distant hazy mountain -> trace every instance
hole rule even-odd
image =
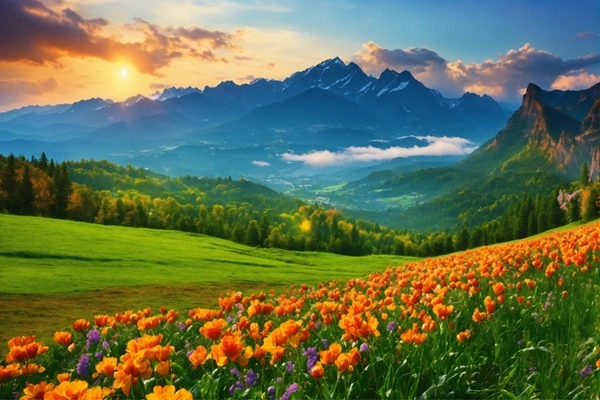
[[[108,159],[122,163],[131,163],[166,173],[178,171],[199,175],[248,175],[260,178],[317,173],[299,162],[291,163],[281,160],[281,154],[290,152],[298,154],[314,151],[341,151],[352,146],[374,147],[407,146],[407,136],[461,136],[479,145],[490,139],[506,122],[510,113],[499,106],[492,98],[468,93],[459,99],[445,99],[438,91],[426,87],[407,71],[398,72],[387,69],[378,77],[368,75],[355,63],[347,64],[336,57],[295,73],[281,81],[260,79],[241,85],[228,81],[204,89],[175,87],[162,89],[148,96],[138,95],[120,102],[98,98],[88,99],[69,104],[53,106],[33,106],[0,113],[0,145],[3,153],[40,154],[39,148],[55,157]]]
[[[203,92],[197,88],[191,87],[184,88],[172,87],[163,89],[163,91],[157,91],[149,96],[146,96],[152,100],[162,101],[173,98],[178,98],[193,93],[199,93]]]

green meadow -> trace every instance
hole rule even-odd
[[[17,335],[36,334],[39,338],[49,340],[54,331],[71,326],[74,318],[90,318],[99,313],[108,314],[149,307],[156,308],[163,306],[183,311],[197,307],[216,307],[219,295],[228,291],[258,292],[271,290],[282,291],[290,285],[303,283],[310,284],[334,280],[343,281],[414,260],[410,257],[382,256],[348,257],[328,253],[306,252],[293,252],[277,249],[253,248],[216,238],[176,231],[166,231],[108,226],[34,217],[24,217],[0,214],[0,308],[0,344]]]

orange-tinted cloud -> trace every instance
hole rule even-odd
[[[582,73],[571,75],[561,75],[552,83],[551,88],[561,90],[578,90],[588,88],[599,82],[600,82],[600,75],[591,74],[584,72],[580,72]]]
[[[363,49],[355,54],[355,61],[368,72],[377,73],[387,67],[398,70],[408,69],[417,78],[430,87],[438,89],[450,95],[459,95],[466,90],[482,94],[486,93],[505,100],[518,100],[522,94],[522,88],[533,82],[542,87],[549,87],[561,76],[580,76],[586,69],[600,64],[600,54],[592,54],[572,59],[565,60],[546,51],[536,49],[528,43],[517,50],[511,50],[504,54],[500,54],[497,60],[488,60],[481,63],[457,61],[447,61],[433,50],[421,48],[397,49],[391,50],[382,48],[372,41],[363,45]]]
[[[221,48],[235,50],[239,48],[233,43],[233,35],[224,32],[207,30],[197,27],[161,27],[139,19],[125,27],[143,39],[136,41],[119,40],[105,32],[111,23],[104,19],[87,19],[71,9],[64,9],[59,12],[49,8],[37,0],[3,0],[0,4],[0,61],[17,62],[21,61],[41,65],[52,64],[59,67],[61,57],[98,58],[109,61],[129,63],[142,73],[160,75],[160,69],[168,65],[174,60],[189,54],[207,62],[223,62],[226,58],[214,56],[213,50]]]
[[[27,96],[37,96],[54,90],[57,86],[56,80],[52,78],[43,79],[35,81],[19,80],[14,79],[8,80],[0,79],[0,106],[11,104],[18,101]]]

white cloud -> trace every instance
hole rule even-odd
[[[254,160],[253,162],[252,160],[252,165],[258,166],[261,167],[266,167],[271,165],[270,163],[265,161],[259,160]]]
[[[363,147],[349,147],[340,152],[332,152],[328,150],[318,151],[313,151],[303,154],[285,153],[281,155],[282,160],[293,162],[300,162],[310,166],[321,167],[345,164],[355,162],[363,162],[384,161],[396,158],[403,158],[417,156],[457,156],[469,154],[477,148],[473,143],[466,139],[458,137],[415,136],[415,138],[428,142],[426,146],[399,147],[395,146],[383,149],[371,146]]]

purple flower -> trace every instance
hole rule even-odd
[[[281,397],[281,400],[288,400],[292,393],[293,393],[299,390],[299,385],[296,383],[294,383],[288,387],[285,392]]]
[[[235,384],[230,386],[229,391],[230,395],[233,395],[236,391],[241,390],[243,390],[243,386],[242,382],[238,380]]]
[[[106,341],[103,341],[102,346],[103,349],[108,349],[110,348],[110,344]]]
[[[329,347],[329,343],[327,339],[323,338],[322,340],[321,338],[321,341],[323,345],[324,349],[328,349]]]
[[[103,359],[104,355],[102,351],[99,351],[95,353],[95,355],[96,359],[101,360]]]
[[[238,378],[238,379],[241,378],[242,374],[235,368],[232,368],[230,371],[230,373]]]
[[[387,326],[387,331],[391,332],[392,331],[396,329],[397,325],[398,324],[394,321],[390,321],[388,325]]]
[[[271,400],[275,399],[276,390],[274,386],[269,386],[267,390],[268,399]]]
[[[87,377],[89,373],[90,362],[89,357],[87,354],[83,354],[80,358],[76,369],[78,374],[83,377]]]
[[[181,323],[178,324],[178,329],[181,331],[185,330],[186,326],[185,324],[181,322]]]
[[[362,343],[359,348],[360,353],[361,352],[365,352],[369,351],[369,347],[367,343]]]
[[[259,377],[260,376],[251,369],[250,368],[246,375],[245,382],[247,387],[251,387],[256,385]]]
[[[194,352],[193,348],[191,351],[190,349],[187,353],[187,357],[189,360],[189,358]]]
[[[87,335],[86,348],[88,348],[88,349],[93,345],[100,342],[101,336],[100,332],[96,329],[93,329],[89,331]]]
[[[319,357],[317,349],[315,347],[311,347],[303,351],[303,355],[307,356],[307,369],[309,372],[312,368],[317,362]]]
[[[580,375],[583,379],[584,378],[588,376],[593,372],[593,368],[592,365],[588,365],[580,371]]]
[[[524,344],[524,340],[522,339],[521,338],[518,342],[518,345],[521,346]]]
[[[291,374],[294,370],[294,365],[293,361],[289,360],[288,362],[287,360],[286,366],[287,372]]]
[[[530,374],[532,374],[536,372],[536,370],[534,366],[531,366],[529,369]]]

